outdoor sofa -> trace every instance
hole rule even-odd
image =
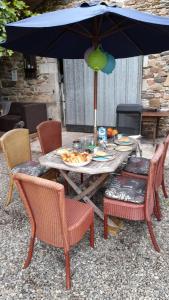
[[[47,120],[47,113],[46,104],[44,103],[21,102],[12,102],[8,114],[1,116],[0,117],[0,131],[8,131],[14,128],[21,127],[23,127],[29,129],[29,132],[32,133],[36,132],[36,126],[40,123]]]

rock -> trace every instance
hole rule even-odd
[[[169,86],[169,75],[168,75],[164,83],[164,86]]]
[[[154,82],[158,83],[162,83],[166,81],[166,78],[165,77],[157,76],[155,77],[154,78]]]

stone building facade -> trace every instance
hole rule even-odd
[[[0,60],[0,100],[23,101],[33,101],[46,102],[48,107],[48,116],[55,119],[61,119],[61,99],[62,101],[57,60],[53,59],[37,58],[37,79],[25,79],[23,61],[23,55],[16,54],[11,58],[4,58]],[[159,54],[149,55],[148,57],[144,57],[142,89],[142,100],[144,105],[149,105],[149,101],[159,101],[162,107],[169,107],[169,51]],[[168,0],[146,0],[148,1],[140,0],[120,0],[115,2],[121,6],[133,8],[162,16],[169,16],[169,4]],[[53,10],[58,7],[58,3],[58,1],[45,1],[40,11]],[[169,124],[169,119],[161,119],[160,124],[160,129],[161,135],[165,134],[166,129]],[[78,5],[85,1],[75,1],[60,1],[61,5],[59,7],[72,6]],[[17,70],[17,80],[12,80],[12,70]],[[105,0],[106,4],[112,4],[116,1]],[[97,3],[102,1],[94,1],[90,0],[85,2],[92,2]]]
[[[8,58],[8,57],[1,59],[0,64],[0,97],[1,101],[7,101],[30,102],[45,102],[47,105],[48,117],[54,119],[61,119],[60,84],[58,69],[58,64],[56,59],[48,58],[37,58],[37,65],[36,78],[32,79],[25,78],[24,59],[22,54],[15,53],[12,57]],[[13,76],[13,72],[15,72],[15,77]]]
[[[169,108],[169,51],[159,54],[149,55],[148,57],[144,57],[143,71],[142,92],[142,101],[144,105],[149,105],[151,100],[151,104],[157,100],[160,102],[160,106]],[[169,0],[148,0],[146,1],[142,0],[136,1],[138,0],[124,0],[124,7],[134,8],[144,12],[152,13],[161,16],[165,16],[169,17]],[[160,126],[159,135],[165,135],[166,131],[168,131],[169,125],[169,118],[160,118]]]

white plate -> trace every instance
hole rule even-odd
[[[120,141],[120,138],[118,141],[118,139],[114,141],[117,145],[119,145],[126,146],[124,145],[128,146],[133,144],[134,143],[132,139],[128,137],[128,141]]]
[[[72,163],[61,160],[67,165],[73,167],[82,167],[90,163],[91,162],[91,158],[90,160],[80,163]]]
[[[125,146],[132,145],[134,143],[130,138],[128,142],[117,140],[115,142],[116,144],[124,146],[127,145]]]
[[[106,162],[111,160],[115,157],[111,156],[107,156],[103,157],[93,157],[92,160],[99,162]]]
[[[121,152],[126,151],[131,151],[133,148],[130,146],[126,146],[128,145],[124,146],[117,146],[115,150],[118,151],[123,151]]]

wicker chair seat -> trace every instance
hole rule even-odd
[[[130,157],[127,164],[124,168],[123,170],[127,172],[141,175],[148,175],[149,168],[150,164],[150,160],[146,158],[138,157]]]
[[[87,230],[92,221],[93,217],[93,208],[88,204],[79,202],[79,201],[74,200],[67,198],[66,199],[66,216],[68,228],[69,237],[69,241],[70,245],[72,245],[80,241]]]
[[[29,175],[38,177],[41,176],[49,170],[48,168],[41,166],[38,162],[32,161],[27,161],[27,162],[20,164],[16,166],[11,170],[12,174],[19,173],[23,173]]]
[[[146,180],[142,179],[132,179],[128,177],[122,176],[112,176],[109,182],[105,191],[105,197],[108,198],[112,199],[116,199],[120,201],[131,202],[137,204],[143,204],[144,202],[144,196],[146,189],[147,183],[146,185]]]

